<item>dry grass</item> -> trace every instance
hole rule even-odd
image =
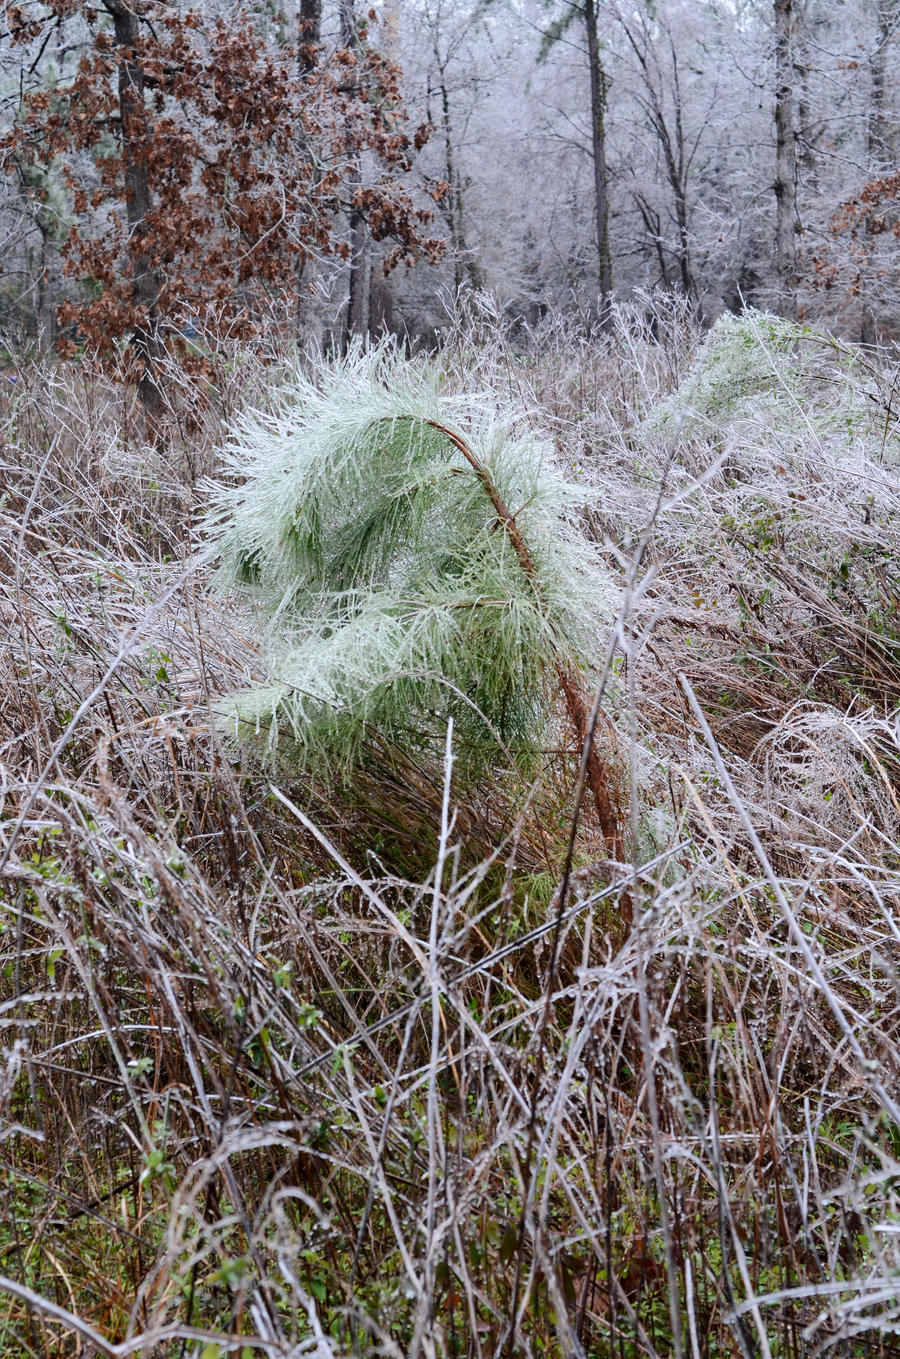
[[[85,371],[24,367],[3,384],[0,707],[3,893],[0,910],[0,1349],[4,1355],[246,1355],[711,1356],[889,1355],[900,1350],[900,994],[900,721],[900,488],[887,359],[871,359],[883,436],[779,432],[777,419],[660,438],[644,418],[688,371],[698,339],[675,309],[649,322],[630,312],[611,348],[550,327],[524,360],[487,313],[474,318],[448,345],[447,366],[513,389],[557,435],[562,456],[601,492],[588,527],[621,589],[620,616],[597,633],[613,660],[604,701],[629,755],[632,865],[608,866],[587,812],[576,833],[574,871],[563,881],[577,762],[570,751],[550,752],[536,788],[457,789],[451,767],[417,768],[403,752],[376,750],[353,788],[302,787],[223,750],[207,718],[209,699],[262,676],[251,619],[210,598],[191,563],[193,523],[225,415],[263,380],[254,357],[223,369],[221,392],[189,431],[176,423],[166,452],[142,449],[121,393]]]

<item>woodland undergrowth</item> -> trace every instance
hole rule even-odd
[[[349,776],[330,781],[230,743],[210,715],[224,696],[268,682],[253,605],[214,592],[199,549],[208,489],[236,411],[265,404],[272,377],[296,358],[236,348],[202,390],[175,389],[162,440],[146,443],[129,393],[81,365],[21,362],[0,374],[0,816],[0,1353],[11,1356],[225,1355],[714,1356],[888,1355],[900,1352],[900,460],[896,362],[752,312],[700,335],[678,304],[656,300],[619,311],[613,338],[587,336],[558,321],[523,335],[481,304],[456,325],[439,357],[451,392],[475,382],[522,406],[525,425],[553,440],[562,473],[586,489],[581,524],[611,604],[591,622],[604,719],[595,740],[615,744],[628,862],[610,861],[589,800],[576,801],[580,754],[563,710],[527,780],[503,762],[467,781],[450,731],[442,757],[374,738]]]

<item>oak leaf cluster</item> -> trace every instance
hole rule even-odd
[[[427,137],[427,128],[410,128],[403,106],[398,68],[379,52],[365,21],[353,46],[330,52],[306,42],[277,45],[246,16],[208,23],[198,10],[157,0],[104,0],[92,9],[64,0],[49,0],[40,24],[21,18],[14,35],[21,42],[41,42],[41,29],[70,27],[84,49],[72,79],[25,96],[20,119],[4,140],[7,163],[44,167],[62,176],[73,208],[61,252],[71,295],[59,308],[62,353],[81,342],[104,354],[128,346],[146,397],[154,384],[154,367],[163,354],[175,352],[188,367],[204,369],[204,345],[191,342],[196,335],[246,337],[303,291],[308,263],[325,256],[348,257],[344,215],[361,212],[373,240],[385,242],[383,269],[440,253],[440,242],[429,234],[431,211],[407,184],[414,156]]]

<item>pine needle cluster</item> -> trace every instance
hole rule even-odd
[[[234,735],[259,739],[269,754],[286,747],[301,766],[346,773],[358,762],[371,735],[414,752],[432,749],[453,716],[460,756],[477,769],[504,752],[522,766],[542,743],[559,691],[559,674],[579,675],[589,666],[600,616],[608,606],[603,574],[576,521],[585,493],[562,476],[548,443],[532,434],[521,410],[501,405],[491,392],[450,395],[437,363],[410,360],[388,342],[319,365],[312,376],[297,372],[272,395],[270,409],[246,414],[229,440],[225,483],[213,487],[207,525],[219,589],[242,592],[260,605],[272,683],[230,696],[219,708]]]
[[[862,354],[802,324],[748,307],[741,315],[726,313],[718,319],[698,351],[690,369],[675,391],[656,405],[643,423],[643,434],[652,438],[705,438],[718,445],[747,443],[761,429],[784,450],[803,450],[813,440],[820,449],[833,443],[835,456],[843,456],[849,442],[879,446],[884,443],[885,405],[875,370]]]

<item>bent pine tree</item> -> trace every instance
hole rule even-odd
[[[368,349],[357,345],[343,360],[321,364],[313,378],[297,373],[271,397],[271,409],[249,413],[235,431],[227,451],[229,478],[214,488],[207,522],[219,588],[244,591],[262,606],[273,683],[232,695],[219,708],[235,735],[258,738],[270,753],[286,745],[302,767],[347,774],[360,759],[370,735],[422,752],[440,750],[448,717],[453,717],[464,767],[475,774],[504,753],[522,768],[537,757],[560,696],[582,749],[588,746],[591,704],[584,691],[600,621],[609,609],[609,589],[596,558],[574,520],[585,493],[562,477],[544,443],[525,430],[520,410],[500,407],[492,393],[447,396],[439,367],[406,359],[390,342]],[[624,850],[610,757],[589,742],[587,777],[608,851],[618,859]]]

